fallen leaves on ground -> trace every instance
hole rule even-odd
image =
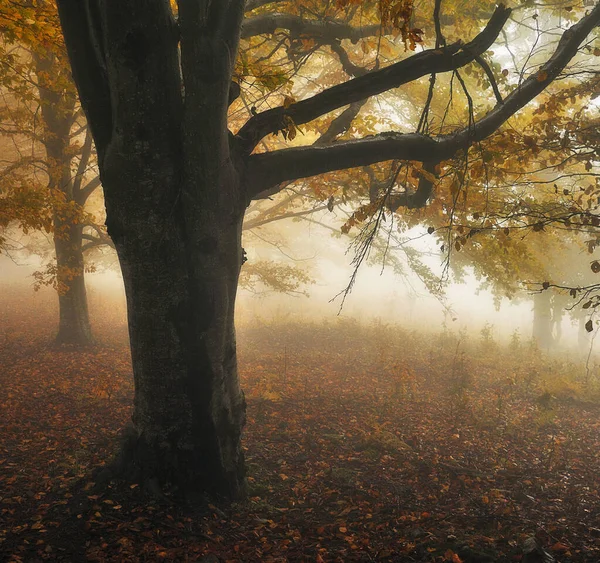
[[[8,561],[197,561],[211,553],[221,561],[301,562],[394,561],[466,562],[522,561],[524,541],[532,537],[559,562],[600,560],[600,505],[597,477],[600,473],[599,404],[580,398],[581,383],[577,366],[566,361],[546,359],[534,350],[479,350],[475,341],[463,356],[448,335],[423,335],[404,328],[360,324],[343,318],[330,323],[241,326],[239,333],[239,362],[249,407],[245,439],[250,497],[246,503],[223,506],[207,504],[193,508],[161,503],[149,497],[138,483],[113,483],[100,493],[95,491],[91,471],[109,461],[116,451],[119,433],[131,416],[131,368],[122,311],[92,299],[96,335],[104,345],[83,351],[50,347],[54,311],[39,300],[31,310],[5,306],[0,347],[3,368],[0,377],[0,559]],[[585,399],[593,394],[597,376],[587,374]]]

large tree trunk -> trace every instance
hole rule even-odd
[[[127,243],[117,245],[128,299],[129,328],[135,381],[134,428],[125,447],[123,459],[131,476],[146,482],[156,479],[161,485],[173,484],[184,492],[205,491],[238,498],[243,492],[244,476],[240,437],[245,415],[245,404],[238,380],[233,316],[237,277],[222,274],[239,268],[234,255],[230,256],[217,247],[197,249],[189,245],[173,245],[171,241],[141,238]],[[206,272],[202,280],[194,279],[187,270],[188,257]],[[235,231],[222,238],[236,239]]]
[[[59,310],[59,326],[56,340],[56,344],[69,344],[81,346],[89,345],[95,343],[91,331],[84,274],[84,260],[82,251],[81,226],[77,225],[65,225],[65,230],[61,236],[55,236],[54,240],[57,266]]]
[[[103,31],[100,60],[94,61],[99,45],[86,42],[83,50],[71,50],[76,79],[96,145],[107,214],[106,225],[119,257],[127,296],[129,330],[135,386],[133,426],[115,467],[125,475],[151,487],[175,487],[181,494],[204,492],[235,498],[245,494],[245,478],[241,433],[245,418],[245,400],[238,381],[234,325],[234,306],[242,257],[241,226],[248,199],[240,180],[246,170],[227,129],[227,110],[244,2],[238,0],[219,2],[179,2],[178,26],[174,21],[168,2],[103,2],[97,30]],[[67,35],[86,33],[85,27],[96,15],[76,1],[58,4]]]
[[[200,187],[188,190],[181,183],[182,172],[174,169],[168,159],[162,166],[158,155],[150,167],[138,164],[143,155],[128,155],[117,152],[106,158],[103,181],[107,208],[107,226],[118,253],[125,285],[135,387],[133,422],[116,468],[124,477],[144,483],[150,487],[173,488],[184,495],[201,491],[236,499],[245,493],[245,471],[240,439],[245,419],[245,401],[238,380],[234,323],[234,306],[242,257],[241,240],[242,210],[233,211],[231,195],[238,188],[226,183],[219,186],[222,197],[200,201],[193,195],[205,191]],[[140,189],[132,189],[133,181]]]

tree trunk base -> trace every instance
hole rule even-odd
[[[74,346],[83,348],[96,346],[98,343],[91,334],[81,333],[74,334],[72,333],[59,330],[57,335],[54,340],[54,346]]]
[[[224,472],[218,467],[212,467],[201,459],[194,451],[172,448],[170,454],[165,456],[166,445],[151,445],[138,435],[133,425],[129,425],[123,432],[121,448],[114,460],[105,467],[98,470],[94,477],[98,487],[102,488],[113,480],[139,484],[144,488],[145,492],[157,500],[168,503],[181,502],[194,505],[205,504],[208,498],[232,501],[243,500],[247,494],[247,486],[244,469],[237,468],[233,471]]]
[[[67,293],[58,295],[59,305],[59,321],[58,332],[54,342],[58,345],[71,345],[81,347],[92,346],[96,343],[93,337],[90,324],[87,300],[87,295],[83,273],[71,280]]]

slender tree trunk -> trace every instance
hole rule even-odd
[[[591,341],[590,334],[585,327],[586,323],[590,318],[586,315],[581,313],[585,311],[579,310],[580,315],[578,319],[578,347],[581,352],[588,352],[589,350]]]
[[[60,237],[55,235],[54,241],[57,265],[57,274],[59,289],[58,293],[59,305],[59,325],[56,340],[56,344],[69,344],[82,346],[94,344],[90,323],[84,273],[84,259],[82,251],[81,226],[66,224]]]
[[[58,190],[62,195],[55,204],[54,217],[54,242],[56,258],[59,307],[59,325],[55,343],[82,346],[91,345],[95,342],[91,331],[85,282],[85,267],[82,249],[82,225],[78,223],[77,218],[69,216],[70,205],[74,203],[72,191],[72,182],[70,170],[70,161],[65,152],[64,144],[53,140],[46,144],[48,155],[56,164],[57,169],[61,171],[58,179],[51,178],[51,189]]]
[[[554,343],[552,332],[552,323],[551,294],[547,291],[542,291],[533,295],[533,331],[532,336],[537,342],[539,347],[547,350],[551,348]]]

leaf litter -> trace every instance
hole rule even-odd
[[[98,491],[92,473],[115,455],[121,429],[130,420],[133,388],[125,322],[112,307],[92,302],[96,334],[103,345],[81,351],[50,346],[54,312],[5,308],[0,381],[0,559],[7,561],[184,561],[345,562],[349,561],[466,562],[533,561],[531,553],[544,553],[559,563],[600,561],[600,426],[597,375],[583,377],[574,362],[546,358],[535,349],[516,351],[500,346],[483,348],[474,341],[464,355],[457,354],[457,340],[446,334],[424,334],[396,326],[340,319],[327,323],[243,324],[239,330],[239,367],[249,406],[244,438],[250,495],[246,503],[223,505],[209,501],[190,506],[154,499],[137,483],[112,482]],[[532,542],[537,552],[523,549]]]

